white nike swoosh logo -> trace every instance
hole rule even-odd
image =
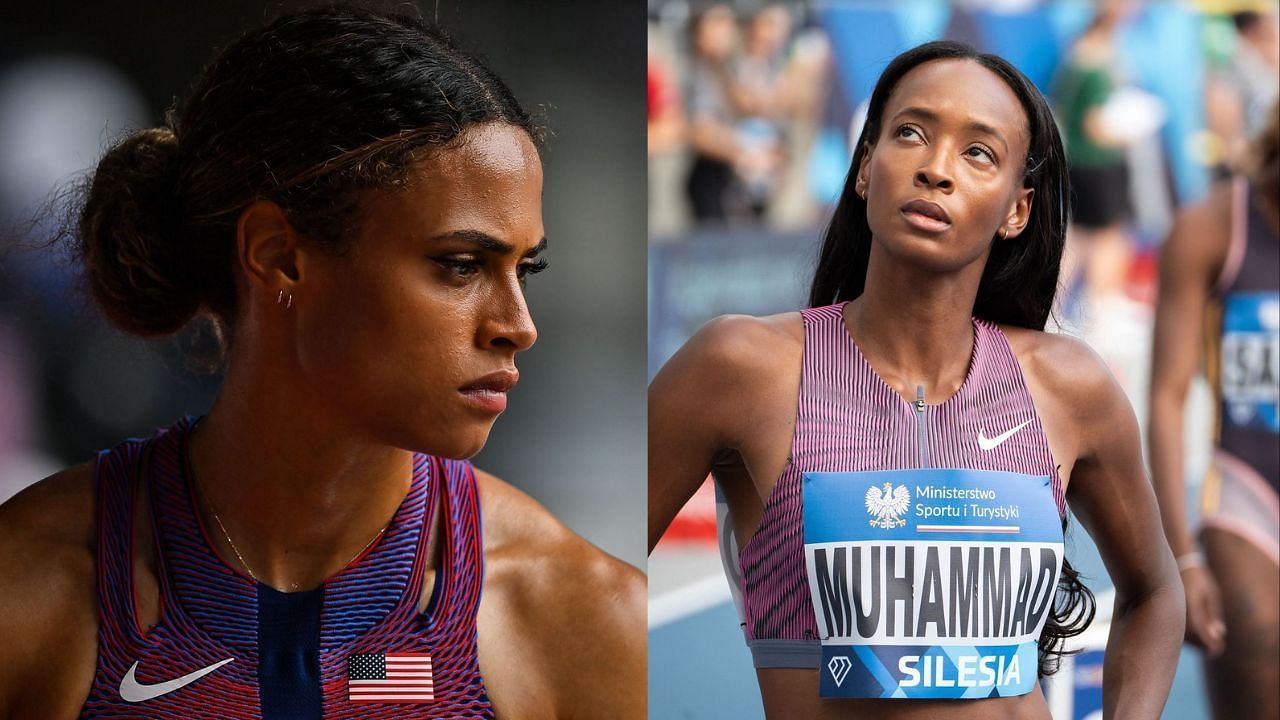
[[[985,451],[991,450],[998,446],[1008,439],[1017,432],[1031,423],[1030,419],[1023,423],[993,438],[987,438],[983,429],[979,429],[977,440],[980,448]]]
[[[135,675],[139,662],[135,661],[121,681],[119,688],[121,698],[128,702],[143,702],[175,691],[215,671],[228,663],[232,662],[235,658],[228,658],[214,664],[175,679],[150,685],[143,685],[137,682]]]

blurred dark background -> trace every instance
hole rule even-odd
[[[540,332],[538,344],[521,358],[522,382],[476,463],[531,493],[578,533],[635,565],[644,566],[645,210],[644,5],[634,2],[525,3],[442,0],[415,4],[424,18],[437,20],[462,46],[486,60],[551,130],[542,155],[546,169],[545,212],[551,270],[529,284],[529,302]],[[0,500],[41,477],[128,437],[148,434],[184,413],[202,413],[212,401],[219,379],[194,367],[190,350],[203,342],[192,334],[160,341],[137,341],[107,326],[80,287],[63,243],[49,244],[61,220],[59,190],[82,175],[120,133],[157,125],[215,51],[246,30],[311,2],[222,2],[7,3],[0,11],[0,261]],[[414,11],[414,3],[364,3],[375,7]]]

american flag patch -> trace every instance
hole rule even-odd
[[[379,702],[420,703],[434,701],[431,656],[426,653],[390,653],[386,654],[363,654],[348,656],[348,697],[351,702]]]

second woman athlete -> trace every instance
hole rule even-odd
[[[1062,637],[1079,632],[1092,614],[1092,599],[1061,558],[1067,503],[1095,539],[1117,590],[1105,666],[1104,701],[1108,717],[1158,718],[1176,666],[1183,609],[1181,588],[1143,465],[1134,411],[1100,359],[1079,341],[1042,331],[1055,295],[1069,196],[1062,147],[1050,111],[1035,87],[1006,61],[953,42],[932,42],[891,61],[875,88],[845,188],[824,241],[808,310],[768,317],[724,317],[701,329],[658,374],[650,389],[650,547],[710,471],[729,507],[730,571],[769,718],[1050,718],[1036,678],[1053,670]]]

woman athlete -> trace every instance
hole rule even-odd
[[[1280,108],[1278,104],[1249,151],[1250,172],[1215,187],[1206,200],[1182,212],[1162,250],[1150,397],[1150,447],[1152,472],[1167,535],[1185,585],[1186,639],[1206,652],[1209,695],[1215,719],[1280,716],[1280,499],[1280,461],[1278,408],[1280,364]],[[1214,456],[1204,484],[1198,542],[1189,530],[1185,509],[1183,421],[1186,394],[1202,353],[1217,403]]]
[[[231,43],[204,71],[184,108],[163,127],[137,132],[106,154],[95,171],[79,219],[78,248],[94,298],[115,325],[141,336],[166,336],[207,312],[228,332],[225,382],[206,417],[183,419],[148,440],[131,440],[34,485],[0,509],[0,718],[638,718],[643,716],[643,576],[574,535],[527,496],[464,460],[480,450],[518,377],[515,360],[537,337],[522,291],[544,245],[537,129],[499,78],[418,19],[326,7],[284,17]]]
[[[1032,84],[1006,61],[955,42],[931,42],[891,61],[876,85],[848,180],[822,248],[808,310],[763,318],[725,317],[706,325],[665,366],[650,387],[650,545],[656,543],[675,513],[710,471],[729,505],[728,565],[769,718],[1050,718],[1036,678],[1053,670],[1061,638],[1081,631],[1092,615],[1092,599],[1061,559],[1066,501],[1095,539],[1116,587],[1116,606],[1105,663],[1106,717],[1158,718],[1176,666],[1182,608],[1177,571],[1163,540],[1155,499],[1144,476],[1135,415],[1099,357],[1078,341],[1041,331],[1052,304],[1065,231],[1067,184],[1062,148],[1048,106]]]

